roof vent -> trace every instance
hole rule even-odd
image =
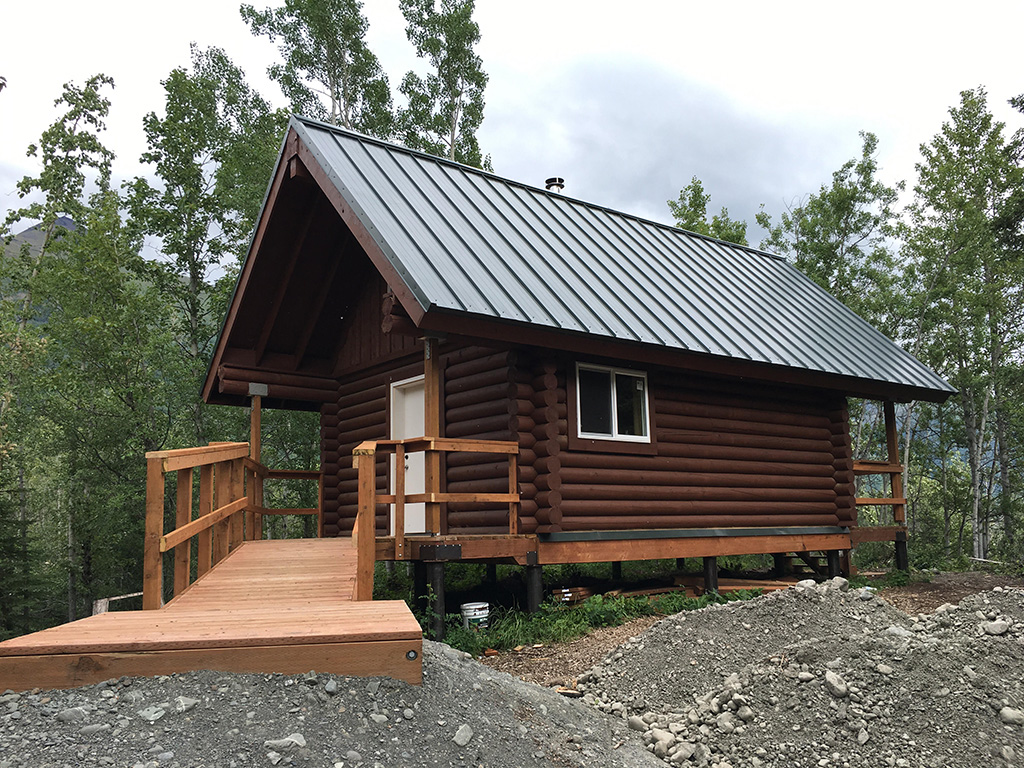
[[[560,177],[550,177],[545,182],[545,186],[548,192],[560,193],[564,187],[564,179]]]

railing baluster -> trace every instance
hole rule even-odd
[[[208,464],[200,467],[199,506],[198,513],[200,517],[210,514],[214,508],[214,465]],[[212,529],[208,528],[197,534],[197,577],[204,575],[212,566],[213,562]]]
[[[191,521],[192,513],[193,468],[184,468],[177,470],[176,510],[176,527],[179,528]],[[176,547],[174,551],[174,596],[180,595],[190,584],[191,553],[191,538]]]

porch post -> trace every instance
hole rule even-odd
[[[893,401],[884,401],[884,415],[888,461],[890,465],[899,465],[901,462],[898,448],[897,431]],[[909,570],[909,565],[905,532],[903,537],[895,542],[895,549],[896,569],[901,570]],[[892,497],[900,500],[904,498],[903,477],[903,472],[890,472],[890,482]],[[905,504],[895,502],[892,506],[895,524],[906,528],[906,519]]]
[[[250,456],[256,463],[261,463],[261,410],[262,396],[266,394],[268,388],[266,384],[249,383],[249,390],[251,398],[250,417]],[[246,526],[246,538],[253,540],[262,539],[262,515],[250,510],[245,516]],[[250,472],[247,480],[254,486],[249,490],[248,495],[252,503],[256,506],[262,506],[263,502],[262,486],[263,478],[254,472]]]
[[[436,337],[424,337],[424,437],[441,437],[441,381],[440,356],[438,351],[439,341]],[[440,494],[441,481],[440,452],[427,450],[425,456],[425,490],[427,494]],[[428,501],[425,505],[425,517],[427,530],[436,535],[442,534],[441,503]]]

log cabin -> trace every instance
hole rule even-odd
[[[778,256],[673,228],[297,116],[292,118],[253,239],[212,357],[202,396],[209,403],[319,411],[321,448],[320,537],[349,537],[362,510],[367,516],[373,560],[410,560],[443,601],[443,564],[454,559],[518,563],[526,567],[530,605],[538,604],[544,564],[700,557],[713,586],[716,556],[827,552],[830,572],[859,540],[893,541],[899,566],[906,567],[906,534],[893,402],[943,401],[955,391],[945,381]],[[847,401],[850,397],[883,401],[887,421],[888,461],[854,462]],[[891,497],[858,499],[856,474],[887,474]],[[859,528],[857,508],[866,504],[891,507],[893,526]]]

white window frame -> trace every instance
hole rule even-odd
[[[577,436],[582,439],[629,442],[651,444],[650,412],[650,394],[647,373],[644,371],[586,363],[577,362],[575,371],[576,401],[576,416]],[[581,369],[610,373],[611,386],[611,415],[612,434],[584,432],[582,426],[581,406],[582,402],[579,374]],[[618,421],[616,409],[616,374],[628,375],[642,380],[644,388],[644,435],[619,434],[618,429]]]

